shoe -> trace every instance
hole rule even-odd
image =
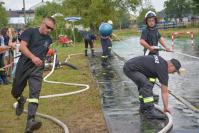
[[[26,130],[25,128],[25,133],[33,133],[34,130],[38,130],[42,125],[42,122],[36,121],[33,119],[31,119],[27,121]]]
[[[23,113],[24,107],[25,102],[26,104],[26,99],[27,98],[21,97],[18,101],[16,108],[16,115],[19,116]]]
[[[153,107],[153,108],[145,110],[142,111],[145,117],[149,119],[158,119],[165,120],[166,118],[166,116],[158,111]]]

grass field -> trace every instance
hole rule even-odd
[[[188,31],[193,32],[195,37],[198,38],[199,38],[199,28],[173,28],[171,29],[159,30],[162,36],[163,35],[165,37],[169,37],[170,39],[172,32],[186,32]],[[132,28],[120,30],[114,30],[114,33],[120,38],[128,37],[133,36],[140,36],[141,34],[136,27],[134,28]],[[181,37],[187,37],[185,36],[187,35],[183,36]]]
[[[83,56],[85,55],[79,55],[73,56],[69,62],[73,64],[79,68],[79,70],[72,70],[71,68],[65,67],[56,70],[53,75],[48,79],[57,81],[81,83],[89,84],[91,88],[87,91],[80,94],[70,96],[53,98],[51,99],[41,99],[40,102],[38,112],[54,116],[64,122],[68,126],[70,133],[105,133],[107,132],[105,123],[101,109],[99,91],[96,84],[91,75],[89,71],[89,64],[88,59]],[[11,85],[4,86],[0,86],[1,91],[0,96],[0,133],[21,133],[24,131],[26,120],[26,114],[22,114],[20,117],[16,117],[12,108],[12,104],[16,101],[12,97],[10,93],[11,89]],[[43,95],[69,92],[82,89],[78,87],[59,85],[55,85],[43,83],[43,87],[41,93]],[[83,44],[77,43],[75,47],[68,47],[54,46],[58,52],[58,56],[60,60],[64,60],[68,54],[75,53],[79,53],[84,51]],[[49,121],[44,119],[39,118],[43,123],[42,128],[35,133],[59,133],[63,132],[61,128],[53,123]],[[24,94],[26,96],[28,96],[28,88],[26,88]]]

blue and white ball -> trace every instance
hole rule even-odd
[[[100,35],[106,37],[106,36],[110,36],[112,33],[112,29],[113,31],[112,25],[108,23],[102,23],[99,28]]]

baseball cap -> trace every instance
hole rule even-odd
[[[180,71],[179,71],[181,67],[181,65],[180,61],[179,61],[176,59],[172,59],[170,60],[172,64],[173,64],[175,68],[178,73],[179,75],[180,73]]]

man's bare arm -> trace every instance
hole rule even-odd
[[[162,99],[164,107],[164,112],[169,112],[170,113],[169,109],[168,108],[168,95],[169,95],[168,91],[168,87],[164,85],[161,85],[161,91]]]

